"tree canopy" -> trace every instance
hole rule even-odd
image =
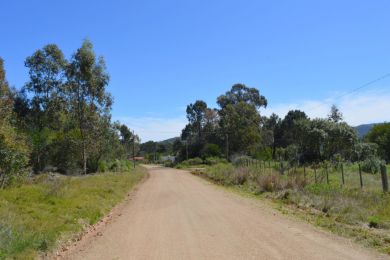
[[[35,173],[46,171],[56,171],[68,174],[95,172],[103,161],[125,158],[138,151],[139,138],[130,131],[125,125],[111,122],[111,108],[113,101],[111,94],[106,91],[109,81],[109,77],[103,57],[97,57],[89,40],[85,40],[69,59],[65,58],[63,53],[57,45],[51,44],[46,45],[32,53],[25,61],[25,65],[28,70],[29,79],[21,89],[10,89],[6,80],[3,65],[3,60],[0,60],[0,154],[0,185],[4,186],[18,173],[27,172],[30,166]]]
[[[25,138],[23,134],[18,132],[14,124],[13,103],[11,92],[6,79],[6,76],[3,64],[3,59],[0,58],[0,188],[2,188],[9,184],[21,174],[25,171],[28,163],[29,150]]]
[[[366,136],[365,139],[370,142],[374,143],[378,145],[378,152],[381,157],[388,162],[390,161],[390,123],[384,123],[380,124],[376,124]]]

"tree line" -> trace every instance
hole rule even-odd
[[[217,98],[218,108],[210,108],[202,99],[188,105],[186,111],[188,123],[182,131],[181,138],[174,143],[173,149],[180,161],[190,158],[199,157],[204,159],[208,157],[225,157],[230,160],[234,156],[245,155],[264,160],[284,160],[294,164],[320,163],[326,161],[338,162],[343,161],[365,161],[369,167],[379,168],[380,160],[390,161],[390,123],[377,124],[363,140],[359,140],[355,129],[343,121],[343,116],[337,107],[333,105],[327,118],[309,118],[304,111],[296,110],[290,110],[283,119],[274,113],[268,117],[260,115],[260,109],[267,106],[267,99],[260,93],[258,89],[249,87],[243,84],[234,84],[231,89]]]
[[[126,125],[111,120],[111,110],[113,99],[106,89],[110,79],[103,57],[97,57],[89,40],[85,40],[69,59],[65,58],[60,48],[54,44],[49,44],[36,51],[25,60],[25,65],[28,70],[29,79],[24,86],[17,88],[9,86],[4,68],[4,61],[0,57],[0,184],[3,188],[19,177],[32,172],[37,173],[44,171],[54,171],[67,174],[96,172],[100,162],[129,157],[132,152],[131,146],[132,142],[139,143],[139,137],[134,135]]]

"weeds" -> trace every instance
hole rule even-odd
[[[219,184],[230,186],[237,186],[241,191],[249,192],[291,205],[305,213],[304,219],[310,219],[311,222],[344,236],[348,236],[390,254],[390,194],[384,194],[381,190],[378,174],[364,174],[365,185],[364,190],[360,189],[356,172],[355,165],[349,165],[345,167],[346,186],[340,185],[341,177],[337,168],[328,168],[329,185],[327,181],[326,170],[317,169],[315,177],[313,171],[305,170],[301,168],[293,168],[286,170],[284,174],[280,174],[278,167],[271,167],[267,169],[256,166],[245,167],[228,164],[218,164],[207,168],[199,174]]]
[[[284,189],[286,185],[283,182],[278,174],[274,173],[270,174],[267,174],[258,176],[255,181],[256,181],[256,185],[258,193],[267,192],[273,192],[278,191]]]

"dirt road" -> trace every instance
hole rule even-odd
[[[67,258],[76,259],[256,259],[376,259],[382,256],[354,244],[349,241],[318,230],[310,225],[294,220],[282,215],[260,201],[244,198],[223,190],[185,171],[156,167],[148,167],[151,176],[139,189],[132,200],[123,207],[120,215],[104,228],[98,236],[88,239],[78,246]]]

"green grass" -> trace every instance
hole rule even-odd
[[[236,192],[247,195],[270,200],[275,203],[281,212],[292,214],[313,224],[343,236],[351,238],[365,245],[375,248],[379,251],[390,254],[390,194],[383,194],[380,179],[380,174],[373,174],[363,173],[364,189],[360,189],[359,177],[356,165],[349,165],[345,167],[345,185],[341,187],[341,172],[336,170],[329,170],[329,185],[327,184],[325,173],[317,170],[317,183],[315,183],[313,171],[307,169],[305,180],[302,168],[298,168],[295,173],[291,171],[282,175],[276,170],[272,168],[261,169],[257,167],[237,167],[230,164],[218,164],[202,170],[192,172]]]
[[[52,179],[47,175],[38,177],[33,183],[7,189],[0,191],[0,259],[12,258],[21,259],[35,258],[39,252],[44,252],[55,247],[60,239],[68,239],[82,230],[87,225],[95,224],[100,219],[125,197],[126,193],[145,176],[145,170],[139,167],[130,172],[116,173],[106,173],[77,177],[60,176]]]
[[[178,164],[174,167],[177,169],[187,169],[191,170],[189,169],[205,168],[208,166],[204,164],[189,165],[185,164]]]
[[[224,158],[214,157],[209,157],[204,159],[198,158],[194,158],[187,160],[181,162],[175,165],[167,165],[165,166],[171,167],[173,166],[174,168],[179,169],[188,169],[190,170],[196,168],[206,168],[209,166],[223,163],[227,163],[227,162]]]

